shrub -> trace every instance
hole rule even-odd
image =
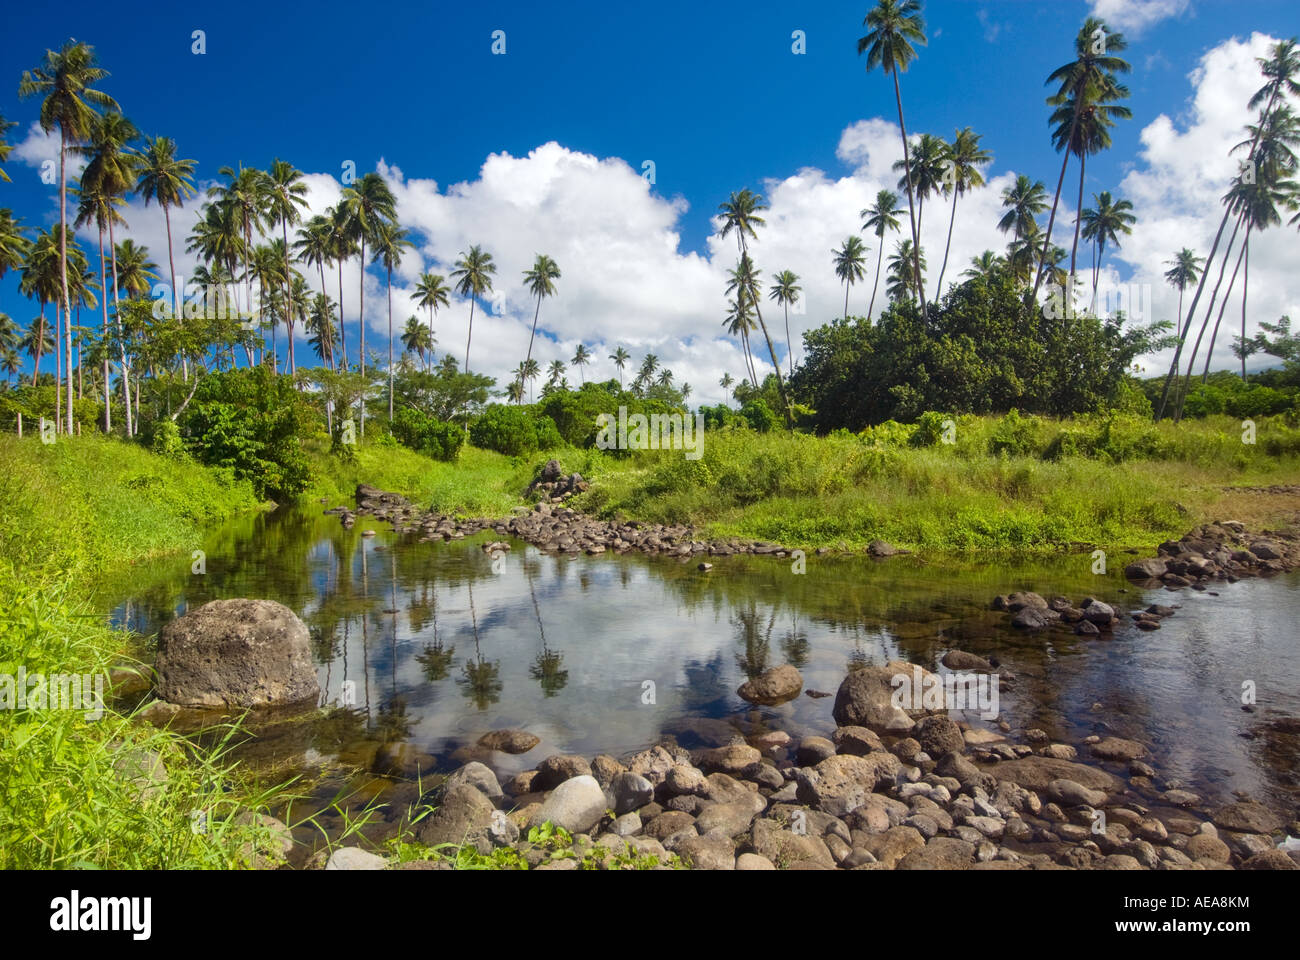
[[[765,400],[757,397],[746,402],[741,409],[740,414],[753,430],[762,433],[766,433],[779,426],[780,422],[779,418],[771,409]]]
[[[522,407],[494,404],[489,406],[470,428],[470,438],[475,446],[511,456],[525,455],[562,446],[564,441],[551,417],[537,417]]]
[[[451,461],[456,459],[465,439],[464,430],[456,425],[447,423],[418,410],[410,408],[401,408],[396,414],[392,423],[393,436],[403,445],[438,460]]]
[[[1028,455],[1036,449],[1035,436],[1038,423],[1037,418],[1020,416],[1017,410],[1013,408],[999,421],[988,441],[988,452],[994,455],[1023,456]]]

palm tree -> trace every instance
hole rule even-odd
[[[585,385],[585,375],[583,369],[591,360],[591,354],[586,347],[585,344],[579,343],[574,356],[570,361],[572,365],[577,366],[580,372],[580,382]]]
[[[164,211],[167,232],[170,279],[172,287],[174,316],[180,317],[180,292],[177,288],[170,220],[171,207],[181,208],[185,199],[194,194],[193,177],[196,161],[176,158],[176,142],[166,137],[146,138],[144,150],[140,154],[136,191],[144,198],[147,207],[155,199]]]
[[[28,339],[28,352],[35,357],[31,384],[36,385],[40,356],[49,351],[46,347],[46,305],[56,301],[60,295],[60,258],[59,241],[55,232],[56,228],[38,233],[35,241],[25,245],[25,260],[21,269],[19,288],[23,295],[36,298],[40,306],[39,323],[35,336]]]
[[[410,316],[407,321],[405,329],[400,338],[405,350],[409,352],[418,353],[422,365],[427,372],[428,367],[426,353],[431,352],[435,341],[431,329],[414,316]]]
[[[920,0],[878,0],[877,5],[864,17],[864,25],[870,28],[868,33],[858,40],[858,55],[867,54],[867,72],[878,66],[893,79],[904,154],[904,184],[907,190],[912,237],[912,250],[915,254],[914,275],[918,284],[921,276],[919,231],[912,185],[911,164],[898,73],[904,72],[917,55],[912,44],[926,45]],[[923,316],[927,310],[923,288],[918,293]]]
[[[759,278],[760,272],[755,267],[747,252],[747,241],[749,237],[757,238],[756,228],[766,223],[758,213],[769,208],[761,196],[745,188],[738,192],[733,191],[727,200],[720,204],[719,208],[723,221],[722,238],[735,229],[742,258],[737,269],[745,275],[741,286],[754,311],[758,324],[764,335],[777,379],[778,391],[785,409],[787,428],[793,430],[793,419],[789,399],[770,335],[761,314]],[[733,271],[733,283],[737,277]]]
[[[303,174],[286,161],[276,158],[267,172],[265,185],[267,202],[267,217],[269,222],[280,221],[284,251],[284,271],[286,278],[291,274],[288,226],[297,224],[301,221],[300,208],[305,209],[308,205],[305,197],[309,189],[303,181]],[[292,297],[287,297],[288,362],[290,375],[296,372],[294,345],[294,315]]]
[[[321,284],[321,292],[325,293],[324,264],[332,258],[331,247],[331,230],[330,221],[326,216],[317,214],[311,217],[297,230],[297,238],[293,244],[293,248],[298,259],[308,266],[317,265]],[[333,344],[331,340],[331,365],[332,369]]]
[[[846,288],[844,318],[847,322],[849,292],[853,284],[864,277],[865,273],[863,266],[867,249],[858,235],[849,235],[838,250],[832,250],[835,274]]]
[[[631,358],[630,354],[620,345],[616,350],[609,358],[613,361],[619,372],[620,392],[623,388],[623,373],[625,365]]]
[[[21,357],[16,348],[16,346],[7,346],[0,348],[0,369],[5,370],[7,383],[11,383],[21,366]]]
[[[310,312],[305,319],[304,326],[309,336],[309,341],[319,358],[330,366],[332,371],[335,367],[334,358],[335,326],[333,301],[324,293],[319,293],[312,299]]]
[[[358,251],[353,237],[350,214],[346,205],[341,202],[337,207],[328,209],[325,213],[330,222],[330,251],[337,268],[339,297],[339,318],[342,367],[347,368],[346,326],[343,307],[343,263]]]
[[[1093,270],[1093,298],[1095,302],[1101,264],[1107,244],[1111,243],[1116,249],[1120,248],[1119,235],[1131,235],[1131,225],[1136,222],[1136,216],[1131,213],[1133,206],[1128,200],[1115,201],[1108,190],[1094,195],[1095,207],[1083,210],[1083,237],[1093,242],[1095,247]]]
[[[1114,54],[1126,49],[1127,43],[1122,34],[1111,30],[1102,19],[1089,16],[1075,37],[1075,58],[1053,71],[1047,79],[1046,84],[1060,84],[1057,93],[1047,99],[1048,105],[1058,107],[1068,103],[1073,109],[1070,126],[1063,137],[1054,137],[1056,148],[1063,152],[1063,161],[1044,239],[1040,262],[1029,303],[1035,302],[1052,235],[1055,217],[1071,152],[1081,145],[1076,143],[1076,129],[1084,110],[1127,97],[1129,91],[1116,81],[1115,73],[1128,73],[1131,68],[1127,62]],[[1049,123],[1060,123],[1060,117],[1055,112]]]
[[[724,373],[719,382],[720,387],[724,390],[724,394],[729,391],[732,385],[735,381],[730,373]]]
[[[670,369],[665,368],[661,370],[657,380],[657,385],[665,387],[671,387],[674,377]]]
[[[14,121],[6,121],[2,113],[0,115],[0,163],[5,162],[13,148],[13,146],[7,142],[6,132],[10,129],[18,124]],[[0,166],[0,182],[11,182],[10,178],[6,172]]]
[[[472,338],[472,323],[475,301],[478,296],[492,290],[492,276],[497,270],[491,254],[483,251],[479,245],[472,245],[468,252],[462,252],[451,274],[452,278],[458,278],[455,288],[457,293],[470,299],[471,305],[467,337],[465,372],[470,373],[469,362],[470,345]]]
[[[388,184],[378,173],[369,172],[344,189],[341,205],[346,211],[346,227],[347,245],[358,244],[360,253],[359,290],[359,370],[364,375],[365,364],[364,284],[367,242],[372,241],[382,222],[396,220],[396,200]],[[362,423],[364,431],[364,402],[362,408]]]
[[[392,299],[391,280],[393,269],[400,264],[404,251],[411,249],[415,246],[409,238],[409,231],[390,221],[379,221],[373,234],[373,253],[372,262],[382,264],[386,272],[386,289],[388,305],[388,364],[389,418],[391,422],[394,411],[394,375],[393,352]]]
[[[531,358],[522,363],[522,368],[520,372],[522,381],[526,381],[529,386],[530,399],[531,399],[533,383],[540,375],[540,366],[537,360]]]
[[[1182,248],[1173,260],[1165,262],[1172,268],[1164,274],[1165,280],[1179,291],[1178,310],[1178,321],[1175,329],[1179,331],[1180,340],[1186,336],[1186,332],[1183,328],[1182,301],[1185,288],[1197,280],[1204,258],[1197,257],[1190,248]]]
[[[21,220],[15,217],[9,208],[0,208],[0,280],[11,270],[18,270],[25,262],[31,245],[24,236],[26,228],[21,225]]]
[[[99,232],[101,290],[108,291],[104,241],[105,228],[109,233],[109,250],[113,249],[113,226],[126,223],[115,208],[124,204],[124,196],[135,187],[137,157],[130,149],[130,144],[141,136],[138,130],[121,112],[110,111],[96,117],[92,123],[87,144],[72,148],[79,154],[90,159],[80,179],[83,199],[88,193],[95,198],[91,209],[79,213],[78,224],[94,220]],[[103,352],[103,366],[105,414],[104,429],[108,433],[112,427],[110,382],[108,351]],[[124,345],[119,344],[121,352],[127,436],[132,436],[133,430],[130,403],[130,387],[126,372]],[[104,342],[108,343],[108,296],[102,297]],[[116,310],[116,283],[113,292]]]
[[[903,212],[901,208],[896,208],[899,198],[895,192],[888,190],[881,190],[877,193],[874,206],[861,211],[860,216],[864,221],[862,231],[870,230],[878,239],[878,262],[868,316],[868,324],[874,315],[874,301],[879,283],[883,255],[884,237],[887,231],[899,232],[900,224],[897,218]]]
[[[540,310],[542,299],[555,293],[554,281],[560,278],[561,272],[553,259],[544,254],[537,254],[532,268],[523,274],[530,292],[537,298],[537,304],[526,359],[531,358],[531,352]]]
[[[41,316],[32,320],[27,332],[19,342],[18,346],[33,360],[34,370],[39,366],[40,358],[45,354],[53,351],[55,347],[54,343],[45,324],[45,318]],[[33,385],[36,380],[35,371],[33,377]]]
[[[82,181],[83,187],[76,191],[78,198],[78,214],[73,226],[78,227],[94,223],[98,232],[100,269],[100,289],[107,292],[108,286],[104,236],[109,219],[121,223],[125,222],[115,207],[125,205],[120,197],[111,195],[98,186],[87,186],[87,178],[83,176]],[[105,410],[104,433],[111,431],[111,394],[107,387],[110,382],[108,353],[106,349],[103,354],[103,377],[106,387],[104,395]],[[103,340],[106,345],[109,337],[108,297],[104,295],[101,299]]]
[[[927,133],[920,135],[911,150],[910,176],[917,204],[917,234],[923,236],[923,222],[924,202],[932,195],[938,195],[944,191],[944,178],[948,169],[946,165],[950,147],[940,138]],[[904,190],[908,187],[904,180],[908,175],[908,166],[902,159],[891,165],[894,171],[904,171],[898,182],[898,189]]]
[[[60,135],[59,171],[60,234],[60,284],[63,315],[71,317],[67,267],[67,197],[66,158],[68,147],[87,139],[95,114],[95,107],[110,110],[120,109],[112,97],[91,86],[110,74],[99,66],[92,46],[69,39],[59,51],[47,50],[39,66],[23,73],[18,90],[19,98],[42,97],[39,120],[42,130],[48,134],[58,127]],[[67,432],[73,431],[72,382],[69,376],[67,388]],[[72,355],[71,331],[69,326],[66,341],[67,358],[70,366]]]
[[[1013,239],[1020,239],[1033,232],[1037,225],[1036,219],[1047,207],[1045,186],[1042,181],[1035,181],[1021,173],[1012,186],[1004,189],[1002,195],[1002,205],[1007,211],[998,222],[998,228],[1002,233],[1013,232]]]
[[[958,199],[970,190],[984,186],[985,181],[981,169],[992,161],[992,155],[980,147],[980,135],[974,133],[969,126],[956,132],[945,158],[944,193],[952,193],[952,207],[943,261],[935,292],[936,300],[941,296],[943,278],[946,268],[954,226]]]
[[[752,382],[758,383],[749,343],[749,331],[756,328],[747,296],[739,294],[732,300],[728,301],[728,312],[722,324],[728,328],[728,332],[740,340],[748,371]]]
[[[432,337],[434,315],[440,306],[445,307],[449,305],[450,288],[445,284],[445,278],[441,275],[428,272],[422,274],[416,285],[417,305],[427,308],[429,312],[429,332]]]
[[[559,384],[565,375],[566,368],[564,361],[556,359],[549,364],[547,370],[548,382],[548,386],[555,386]]]
[[[990,279],[997,270],[1005,266],[1005,262],[991,250],[986,250],[978,256],[971,258],[971,266],[961,276],[971,279],[980,278],[986,280]]]
[[[116,258],[118,262],[118,277],[117,281],[120,292],[125,292],[129,299],[148,296],[154,282],[158,280],[157,270],[158,266],[151,259],[147,248],[137,245],[131,238],[126,238],[116,246]]]
[[[259,325],[265,321],[265,314],[269,314],[272,342],[272,367],[278,369],[278,343],[277,332],[281,294],[276,292],[287,282],[284,272],[284,260],[274,246],[263,244],[254,248],[250,259],[249,276],[257,280],[259,291],[259,302],[262,308],[259,312]]]
[[[774,276],[774,282],[770,289],[769,298],[782,305],[784,309],[789,374],[793,376],[793,353],[788,320],[790,304],[798,302],[801,292],[801,288],[798,284],[799,277],[788,269]]]
[[[895,250],[890,259],[887,284],[887,294],[892,300],[900,302],[909,298],[910,293],[915,290],[916,284],[910,275],[916,268],[917,262],[909,240],[905,238],[896,244]],[[923,282],[926,263],[924,256],[920,258],[921,279]]]

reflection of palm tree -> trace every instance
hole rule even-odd
[[[760,616],[752,602],[748,610],[740,611],[733,615],[731,622],[739,631],[739,639],[744,645],[744,653],[736,655],[737,667],[751,679],[768,669],[770,640],[775,618],[774,610],[765,630],[762,628]]]
[[[450,667],[454,660],[455,650],[454,646],[445,649],[441,641],[436,640],[432,643],[426,645],[422,654],[416,654],[416,660],[421,664],[426,680],[432,683],[445,679],[449,674]]]
[[[369,727],[369,732],[373,738],[383,743],[402,742],[411,736],[412,719],[407,715],[407,706],[404,698],[396,696],[379,708],[375,718]]]
[[[563,653],[559,651],[551,651],[547,645],[542,621],[529,565],[525,565],[525,573],[528,580],[531,596],[543,649],[535,659],[530,667],[530,677],[538,681],[545,697],[553,697],[567,685],[568,671],[563,669]]]
[[[780,640],[780,646],[785,657],[786,662],[800,669],[804,668],[808,662],[810,646],[807,635],[799,626],[796,620],[792,620],[791,627]]]
[[[473,634],[475,645],[475,657],[473,661],[465,661],[462,678],[458,680],[466,696],[471,699],[479,710],[485,710],[491,705],[499,701],[503,685],[499,678],[499,663],[485,660],[481,653],[476,616],[472,593],[472,583],[467,582]]]

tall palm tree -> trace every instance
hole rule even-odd
[[[520,372],[521,381],[527,382],[529,388],[530,400],[532,396],[533,384],[540,375],[541,371],[539,362],[535,359],[529,359],[522,363],[522,368]]]
[[[878,262],[868,316],[869,324],[874,314],[874,301],[878,287],[883,260],[884,238],[887,231],[899,232],[900,226],[898,218],[903,212],[901,208],[897,208],[898,196],[895,192],[888,190],[879,190],[874,205],[861,211],[859,216],[865,220],[861,229],[865,231],[870,230],[878,239]]]
[[[370,172],[357,179],[353,185],[344,189],[341,205],[346,211],[347,234],[349,245],[356,244],[360,252],[359,289],[359,370],[364,375],[366,358],[365,347],[364,296],[364,282],[366,263],[366,245],[373,240],[381,222],[396,220],[396,199],[386,181],[377,172]],[[364,426],[364,403],[362,409],[362,422]]]
[[[765,225],[764,220],[758,213],[769,208],[760,194],[756,194],[745,188],[738,192],[733,191],[727,200],[719,205],[720,214],[723,220],[722,237],[735,230],[742,259],[737,269],[745,275],[741,286],[752,308],[769,350],[777,381],[778,391],[784,407],[787,429],[793,429],[793,419],[789,399],[771,338],[761,313],[761,293],[758,282],[760,274],[749,257],[747,249],[748,238],[757,238],[756,228]],[[733,282],[737,276],[733,270]]]
[[[118,262],[118,275],[117,282],[120,292],[124,292],[129,299],[147,296],[158,277],[157,273],[158,267],[151,259],[147,248],[136,244],[132,239],[126,238],[117,245],[115,254]]]
[[[445,307],[449,305],[450,288],[445,284],[445,278],[441,275],[428,272],[422,274],[416,285],[417,305],[427,308],[429,312],[429,331],[432,336],[434,317],[439,307]]]
[[[1164,279],[1179,291],[1177,324],[1175,328],[1181,341],[1186,335],[1183,325],[1182,303],[1184,291],[1189,284],[1196,282],[1205,259],[1198,256],[1190,248],[1182,248],[1171,261],[1165,261],[1172,268],[1164,273]]]
[[[524,278],[531,294],[538,298],[526,359],[530,358],[542,299],[555,293],[554,281],[560,278],[561,272],[554,260],[545,254],[537,254],[532,268],[524,272]]]
[[[1042,181],[1035,181],[1026,175],[1020,174],[1013,185],[1004,189],[1002,195],[1002,205],[1006,212],[996,225],[1002,233],[1012,232],[1014,239],[1022,238],[1033,232],[1037,225],[1036,219],[1047,207],[1045,186]]]
[[[985,182],[981,168],[992,162],[992,154],[980,147],[981,136],[974,133],[969,126],[956,132],[952,143],[948,145],[943,182],[943,191],[952,195],[952,206],[943,262],[935,290],[936,300],[941,296],[943,278],[946,268],[955,221],[958,199],[969,191],[984,186]]]
[[[78,227],[94,224],[98,232],[100,271],[99,283],[101,290],[108,291],[108,284],[104,237],[109,220],[114,219],[119,223],[125,222],[116,208],[125,204],[119,196],[109,194],[100,187],[87,185],[87,179],[83,176],[81,189],[77,190],[78,202],[78,213],[73,226]],[[104,396],[105,408],[104,433],[111,431],[111,394],[107,387],[110,381],[108,350],[103,351],[103,379],[106,386]],[[108,296],[101,297],[103,342],[107,344],[109,340]]]
[[[625,365],[631,358],[630,354],[620,345],[613,354],[608,358],[613,361],[618,370],[619,374],[620,392],[623,388],[623,373]]]
[[[194,194],[193,177],[196,161],[176,158],[176,143],[169,137],[146,138],[145,146],[140,155],[136,190],[144,199],[147,207],[155,199],[164,211],[168,241],[169,270],[173,296],[173,316],[181,317],[181,298],[176,286],[176,276],[170,220],[171,207],[181,208],[185,199]],[[222,168],[223,176],[230,168]]]
[[[910,175],[917,206],[916,214],[918,235],[923,236],[923,215],[925,202],[929,197],[943,192],[949,146],[941,138],[928,133],[920,134],[911,150]],[[909,174],[908,166],[902,159],[892,165],[892,170],[904,172],[898,182],[898,189],[905,190],[907,186],[905,179]]]
[[[277,331],[282,299],[282,294],[278,292],[288,280],[284,273],[284,260],[273,245],[263,244],[255,247],[252,253],[249,270],[250,276],[258,281],[259,301],[262,308],[259,312],[259,326],[269,319],[272,338],[272,368],[278,370],[278,342]]]
[[[414,316],[410,316],[407,321],[405,329],[400,338],[404,348],[408,352],[413,352],[419,355],[422,367],[427,371],[428,367],[426,356],[432,349],[435,342],[431,329]]]
[[[324,265],[332,259],[330,221],[325,215],[317,214],[309,218],[297,229],[297,238],[292,246],[297,258],[307,266],[316,265],[321,283],[321,292],[325,293]],[[316,304],[313,300],[313,312]]]
[[[849,235],[838,250],[832,250],[835,274],[845,286],[845,299],[844,318],[847,322],[849,292],[853,284],[864,277],[865,273],[863,266],[867,249],[858,235]]]
[[[1095,207],[1083,210],[1083,237],[1094,244],[1095,250],[1093,261],[1093,298],[1095,302],[1101,264],[1108,243],[1120,249],[1120,235],[1131,235],[1131,225],[1136,222],[1132,203],[1126,200],[1114,200],[1109,191],[1094,194]]]
[[[57,301],[60,295],[60,251],[56,228],[38,233],[34,242],[25,245],[25,259],[21,269],[19,288],[23,295],[37,298],[40,307],[36,335],[28,340],[28,353],[34,357],[34,363],[31,382],[34,386],[37,381],[40,357],[49,351],[47,347],[46,305]]]
[[[863,19],[870,31],[858,40],[858,54],[867,53],[867,72],[879,67],[893,79],[904,155],[904,179],[908,197],[912,239],[912,250],[915,255],[914,274],[918,285],[921,277],[919,232],[910,168],[910,156],[898,74],[906,70],[917,55],[913,44],[927,45],[920,0],[878,0],[877,4]],[[923,316],[926,311],[924,288],[917,290]]]
[[[350,214],[345,203],[341,203],[336,207],[327,209],[326,214],[330,222],[330,244],[331,256],[336,265],[338,274],[340,343],[342,367],[347,368],[346,324],[344,314],[343,263],[358,252],[353,234]]]
[[[16,121],[6,121],[2,113],[0,116],[0,163],[5,163],[14,146],[7,142],[7,131],[11,128],[17,125]],[[0,169],[0,182],[11,182],[11,179],[1,166]]]
[[[793,376],[793,351],[788,322],[790,304],[798,302],[802,289],[798,284],[799,277],[791,271],[787,269],[776,275],[768,297],[783,306],[786,332],[787,354],[789,373]]]
[[[465,372],[470,373],[469,356],[472,337],[472,323],[475,301],[477,297],[492,290],[492,277],[497,270],[491,254],[483,251],[479,245],[472,245],[467,252],[462,252],[451,274],[451,278],[456,278],[455,290],[459,294],[470,299],[471,307],[467,336]]]
[[[719,382],[720,387],[724,390],[724,396],[728,392],[735,381],[730,373],[724,373]]]
[[[80,179],[84,198],[87,192],[96,198],[92,210],[84,211],[95,223],[99,231],[101,271],[101,289],[109,291],[105,262],[104,231],[108,230],[110,252],[113,247],[113,226],[126,223],[115,208],[124,204],[124,196],[136,186],[137,158],[129,146],[141,136],[139,130],[121,112],[109,111],[94,118],[86,145],[73,148],[77,153],[90,159]],[[103,350],[103,366],[105,415],[104,428],[106,433],[112,429],[112,413],[108,350]],[[131,437],[133,430],[130,403],[130,388],[125,366],[125,346],[120,344],[123,373],[122,382],[125,406],[126,434]],[[107,294],[102,298],[104,342],[109,340],[108,299]],[[78,223],[89,222],[79,213]],[[116,283],[112,287],[116,309]]]
[[[285,260],[284,269],[287,285],[291,270],[291,256],[288,238],[288,226],[298,224],[301,219],[300,210],[308,207],[306,196],[308,189],[303,180],[303,173],[287,162],[275,157],[267,173],[265,184],[268,222],[280,222]],[[288,347],[288,366],[291,375],[296,372],[294,345],[294,321],[293,298],[289,296],[286,288]]]
[[[579,343],[574,356],[569,362],[578,368],[580,373],[580,382],[585,385],[585,378],[584,367],[591,362],[591,354],[584,344]]]
[[[993,250],[987,250],[977,256],[970,259],[971,266],[961,276],[971,279],[981,278],[987,280],[991,278],[997,270],[1005,267],[1005,262]]]
[[[26,228],[22,226],[20,218],[16,218],[9,208],[0,208],[0,280],[10,271],[19,269],[26,261],[30,245],[25,236]]]
[[[335,369],[334,356],[335,333],[334,304],[327,294],[319,293],[312,298],[310,311],[304,321],[304,327],[309,336],[309,342],[313,347],[319,359],[328,364],[331,370]]]
[[[1070,128],[1056,142],[1056,148],[1064,153],[1056,192],[1044,237],[1040,262],[1029,303],[1035,302],[1054,227],[1054,223],[1070,155],[1076,145],[1076,126],[1085,109],[1126,97],[1128,92],[1116,79],[1116,74],[1130,72],[1131,66],[1116,54],[1127,48],[1127,42],[1121,33],[1114,31],[1100,18],[1089,16],[1075,37],[1075,58],[1053,71],[1047,79],[1046,84],[1058,84],[1057,93],[1047,99],[1048,105],[1056,107],[1069,103],[1073,108]],[[1055,113],[1048,123],[1060,123],[1059,118]]]
[[[409,236],[409,231],[390,221],[378,221],[372,238],[373,246],[372,262],[382,264],[386,272],[386,289],[388,305],[388,370],[389,418],[391,422],[394,411],[394,375],[391,277],[394,267],[400,265],[404,252],[415,247]]]
[[[89,134],[96,108],[118,110],[118,106],[111,96],[91,86],[109,76],[99,65],[92,46],[69,39],[59,51],[47,50],[39,66],[22,74],[18,92],[19,98],[42,97],[39,120],[42,130],[47,134],[58,128],[60,136],[59,169],[60,241],[60,281],[62,310],[65,317],[71,314],[68,280],[66,155],[70,145],[82,142]],[[67,432],[73,431],[72,382],[69,376],[67,388]],[[70,326],[65,343],[69,365],[73,356]]]
[[[28,355],[33,361],[35,371],[42,356],[53,351],[55,347],[54,343],[45,324],[45,318],[41,316],[33,319],[30,324],[27,333],[20,339],[18,347]],[[32,383],[36,383],[36,376],[34,371]]]
[[[749,344],[749,332],[757,327],[752,315],[752,310],[747,296],[738,293],[736,297],[728,302],[728,312],[722,324],[728,328],[728,332],[740,340],[751,382],[757,384],[757,376]]]
[[[566,370],[564,361],[556,359],[549,364],[547,369],[548,383],[547,385],[553,387],[559,385],[563,378]]]

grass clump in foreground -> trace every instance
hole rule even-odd
[[[1012,414],[1002,417],[924,415],[916,425],[885,423],[856,435],[841,431],[826,437],[735,429],[708,432],[700,460],[688,461],[680,451],[641,451],[625,457],[593,452],[578,455],[596,486],[574,505],[602,515],[666,523],[692,523],[715,535],[768,539],[792,546],[861,545],[877,538],[932,553],[971,551],[1052,552],[1074,543],[1120,546],[1149,546],[1221,513],[1245,520],[1276,522],[1279,516],[1230,488],[1292,483],[1300,472],[1300,429],[1282,417],[1259,418],[1255,444],[1242,443],[1242,423],[1223,416],[1177,425],[1121,416],[1061,421]]]

